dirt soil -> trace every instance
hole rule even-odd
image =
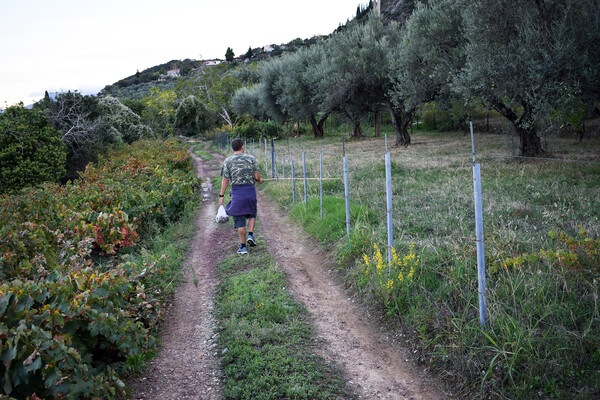
[[[374,323],[375,318],[340,285],[333,272],[334,264],[330,256],[279,211],[278,206],[259,193],[258,217],[260,222],[256,234],[260,246],[265,244],[278,265],[287,275],[290,292],[296,300],[304,304],[310,314],[318,336],[322,341],[321,355],[343,369],[351,386],[360,399],[419,399],[436,400],[450,397],[413,362],[408,351],[399,347]],[[187,262],[194,270],[199,283],[196,289],[190,270],[184,283],[180,286],[164,323],[161,338],[163,345],[158,355],[152,362],[146,375],[128,383],[132,390],[132,399],[200,399],[217,400],[223,398],[215,333],[216,323],[212,314],[214,293],[216,285],[215,264],[221,259],[234,252],[237,247],[236,233],[229,225],[223,226],[214,223],[217,201],[216,194],[211,185],[209,176],[218,176],[223,157],[213,153],[214,160],[204,161],[194,155],[196,173],[203,181],[203,204],[196,221],[197,230]],[[204,150],[209,151],[209,144],[204,144]]]

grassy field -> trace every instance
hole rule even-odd
[[[328,134],[322,142],[306,137],[279,140],[276,145],[279,178],[291,175],[290,165],[293,158],[296,178],[302,177],[302,151],[305,155],[307,176],[319,177],[319,151],[323,149],[323,176],[341,179],[343,151],[348,158],[350,199],[354,208],[351,237],[345,237],[344,188],[342,179],[323,181],[326,223],[320,219],[319,181],[307,181],[308,205],[304,205],[304,181],[296,179],[296,203],[292,202],[292,180],[271,183],[264,188],[313,235],[335,251],[348,282],[399,322],[398,329],[407,334],[427,362],[436,367],[442,376],[454,382],[459,395],[499,398],[600,398],[600,316],[598,310],[600,207],[600,140],[590,139],[579,141],[557,137],[544,138],[548,152],[539,159],[514,158],[514,140],[507,136],[475,133],[476,160],[481,164],[487,280],[488,324],[484,330],[479,327],[471,138],[461,133],[414,132],[412,145],[404,149],[391,146],[395,256],[391,266],[386,262],[385,147],[383,137],[341,142],[346,133]],[[264,149],[256,149],[258,161],[265,168]],[[253,153],[254,146],[248,145],[247,151]]]

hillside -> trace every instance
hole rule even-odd
[[[199,66],[200,62],[196,60],[187,59],[183,60],[172,60],[168,62],[148,68],[140,72],[138,71],[134,74],[118,81],[111,85],[107,85],[99,94],[114,94],[120,89],[131,86],[152,82],[158,80],[161,74],[165,75],[167,71],[173,69],[180,69],[181,76],[185,76],[193,69]]]
[[[161,75],[165,75],[168,70],[175,69],[180,69],[180,76],[184,78],[189,75],[191,71],[201,66],[206,60],[196,60],[186,59],[184,60],[172,60],[168,62],[145,69],[141,72],[137,71],[135,74],[120,80],[106,87],[100,91],[99,95],[109,95],[120,98],[129,98],[138,99],[147,96],[150,92],[150,87],[157,87],[161,89],[172,89],[175,85],[176,79],[170,78],[160,81]],[[250,48],[248,52],[239,55],[235,58],[235,62],[256,61],[261,61],[272,57],[276,57],[289,52],[294,52],[303,47],[313,45],[327,36],[314,36],[307,39],[296,38],[287,43],[278,45],[274,44],[268,45],[272,48],[265,51],[266,45],[262,47]]]

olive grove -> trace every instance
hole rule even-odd
[[[373,13],[360,21],[354,20],[324,40],[306,50],[284,55],[260,64],[259,82],[238,90],[233,97],[234,111],[252,116],[267,116],[280,123],[290,120],[312,123],[314,136],[323,136],[322,122],[332,113],[343,115],[352,127],[352,135],[357,138],[362,136],[361,123],[367,113],[376,112],[383,106],[388,108],[396,133],[396,145],[410,145],[408,129],[417,110],[424,105],[433,101],[448,109],[453,104],[462,105],[459,120],[466,120],[470,109],[494,109],[507,119],[520,139],[519,154],[528,157],[543,152],[539,131],[543,121],[551,119],[561,123],[580,124],[599,97],[600,76],[600,3],[596,0],[501,0],[432,0],[414,5],[405,20],[386,23]]]

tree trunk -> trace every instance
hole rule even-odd
[[[376,138],[380,137],[381,121],[381,112],[379,109],[375,111],[375,136]]]
[[[324,124],[327,119],[329,115],[329,113],[327,113],[320,117],[319,121],[316,121],[316,118],[313,116],[310,117],[310,121],[313,131],[314,136],[317,137],[323,137],[324,135]]]
[[[389,102],[387,104],[391,117],[393,126],[395,130],[396,136],[395,146],[404,145],[402,146],[407,146],[410,144],[411,140],[410,136],[408,132],[408,126],[410,123],[413,112],[405,112],[398,110]]]
[[[515,125],[515,128],[519,136],[520,140],[520,155],[526,157],[540,155],[543,151],[541,141],[535,130],[533,127],[528,129]]]
[[[364,138],[364,137],[361,130],[361,126],[360,119],[353,121],[354,128],[352,137],[356,139]]]
[[[492,103],[492,108],[493,108],[508,119],[513,125],[520,139],[520,156],[528,157],[538,155],[544,152],[543,151],[541,141],[537,134],[534,123],[531,119],[531,106],[526,103],[522,104],[524,109],[523,113],[520,117],[510,108],[498,101]]]

